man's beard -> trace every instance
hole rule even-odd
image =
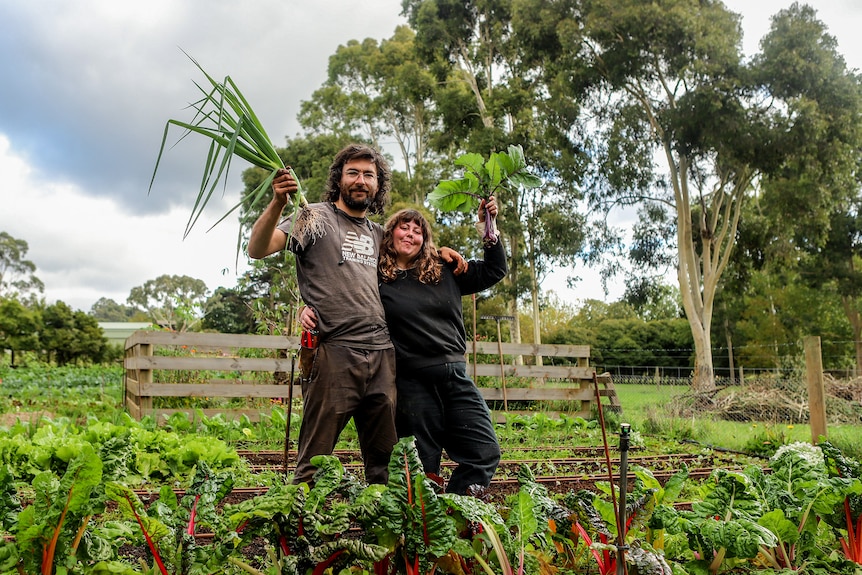
[[[351,188],[342,188],[341,193],[341,198],[345,205],[350,208],[356,210],[367,210],[373,202],[373,198],[372,195],[367,188],[353,188],[356,189],[363,189],[366,193],[365,198],[361,200],[354,199],[351,194]]]

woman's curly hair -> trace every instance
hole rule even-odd
[[[375,163],[377,171],[378,189],[368,209],[370,214],[382,214],[387,203],[391,184],[391,170],[386,160],[382,154],[372,147],[364,144],[350,144],[341,150],[335,157],[331,165],[327,185],[327,201],[336,202],[341,194],[340,185],[344,166],[348,161],[356,159],[368,159]]]
[[[414,261],[416,265],[412,268],[419,282],[426,284],[438,284],[442,276],[443,262],[434,243],[430,226],[427,220],[419,211],[412,209],[402,209],[391,216],[384,224],[383,237],[380,249],[380,259],[379,270],[384,282],[389,283],[397,278],[399,270],[396,264],[396,253],[394,248],[393,235],[394,230],[403,223],[415,223],[420,226],[423,237],[423,244]]]

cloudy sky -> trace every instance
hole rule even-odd
[[[186,239],[182,236],[199,184],[205,156],[205,141],[188,139],[165,154],[151,194],[147,191],[167,118],[187,119],[184,106],[195,94],[196,70],[181,50],[189,53],[217,78],[229,74],[251,102],[276,145],[300,132],[296,117],[301,102],[325,81],[327,61],[339,45],[353,39],[387,39],[404,20],[400,15],[400,0],[325,0],[316,3],[297,0],[149,0],[145,3],[110,0],[0,0],[0,230],[29,243],[28,259],[35,263],[49,302],[60,300],[85,312],[102,296],[123,303],[132,288],[163,274],[187,275],[204,280],[210,289],[233,286],[245,266],[242,258],[236,267],[236,223],[226,220],[207,233],[207,228],[239,199],[241,163],[236,163],[222,206],[213,203]],[[862,70],[862,4],[857,0],[815,0],[811,3],[838,43],[850,67]],[[743,15],[745,51],[754,53],[773,13],[792,4],[790,0],[726,0],[727,7]],[[565,289],[565,272],[552,277],[546,286],[571,304],[585,298],[605,299],[595,274],[588,270],[575,271],[583,280],[575,290]]]

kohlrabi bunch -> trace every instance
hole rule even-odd
[[[462,178],[441,181],[427,196],[429,203],[443,212],[458,211],[469,213],[478,208],[482,200],[486,200],[491,196],[499,197],[499,191],[520,187],[533,188],[541,186],[543,180],[530,172],[526,163],[522,147],[518,145],[510,145],[507,151],[491,153],[487,160],[479,153],[467,153],[457,158],[454,163],[464,169]],[[496,240],[493,220],[486,213],[483,243],[492,243]]]

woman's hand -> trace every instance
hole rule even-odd
[[[478,218],[479,222],[484,222],[486,217],[486,209],[489,216],[495,220],[498,212],[498,208],[495,196],[489,196],[488,198],[481,201],[478,212]]]
[[[305,306],[300,310],[299,317],[299,322],[303,329],[309,331],[317,330],[317,318],[315,310],[309,306]]]
[[[478,220],[476,227],[482,238],[483,245],[488,246],[496,244],[499,238],[499,232],[496,226],[496,218],[498,209],[495,196],[489,196],[488,198],[481,201],[478,212]]]

